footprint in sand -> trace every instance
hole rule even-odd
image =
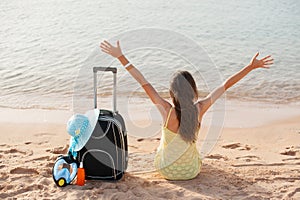
[[[10,174],[39,174],[37,170],[30,168],[17,167],[17,168],[10,170]]]
[[[295,156],[300,153],[300,148],[296,147],[296,148],[293,146],[289,147],[286,147],[286,150],[280,153],[281,155],[294,156]]]
[[[239,143],[234,143],[230,144],[224,145],[221,147],[228,149],[235,149],[241,147],[241,144]]]
[[[142,138],[137,139],[138,142],[141,142],[145,140],[152,141],[160,141],[160,138],[146,138],[148,139]]]
[[[229,160],[228,159],[228,157],[220,155],[221,154],[212,154],[214,155],[209,155],[204,158],[215,159],[219,160],[222,159],[225,161]]]
[[[36,133],[38,134],[34,134],[34,136],[40,136],[38,137],[49,136],[53,136],[56,134],[52,133]]]
[[[49,141],[41,141],[43,142],[39,142],[36,144],[40,145],[44,145],[49,143]]]
[[[150,141],[160,141],[160,138],[156,137],[158,138],[149,138]]]
[[[12,148],[14,149],[11,149],[4,152],[9,154],[10,153],[19,153],[25,155],[26,153],[26,152],[18,150],[19,149]]]
[[[247,145],[246,145],[243,147],[239,148],[239,150],[244,150],[248,151],[251,150],[251,147]]]
[[[231,144],[227,144],[222,146],[223,148],[228,149],[232,149],[243,150],[247,150],[247,151],[251,150],[251,147],[247,145],[244,145],[244,146],[240,143],[233,143]]]
[[[298,151],[293,150],[290,150],[286,151],[279,153],[282,155],[295,156],[297,152]]]
[[[19,149],[11,148],[13,149],[4,150],[0,150],[0,153],[9,154],[19,153],[25,155],[26,153],[26,152],[18,150]]]
[[[260,160],[260,158],[254,155],[248,155],[244,156],[236,157],[236,159],[241,160],[243,160],[247,162],[255,161]]]
[[[282,161],[295,161],[300,160],[300,157],[294,157],[290,158],[282,159]]]
[[[10,145],[4,144],[0,144],[0,147],[10,147]]]
[[[135,149],[138,149],[138,147],[132,145],[129,145],[127,146]]]
[[[37,157],[30,160],[28,160],[28,162],[37,161],[45,161],[49,160],[50,156],[43,156],[41,157]]]
[[[53,149],[49,150],[49,149],[45,151],[52,153],[53,154],[66,154],[68,151],[69,146],[67,145],[66,145],[62,147],[57,147]]]

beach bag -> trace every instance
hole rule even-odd
[[[92,180],[92,179],[101,180],[118,180],[122,178],[127,168],[128,158],[128,153],[127,134],[125,125],[123,117],[120,115],[116,109],[116,79],[117,69],[115,68],[93,67],[94,79],[94,107],[97,108],[97,71],[108,71],[113,73],[113,111],[100,109],[99,114],[98,120],[92,134],[89,139],[85,145],[81,150],[77,152],[77,156],[76,161],[82,165],[85,171],[85,179]]]

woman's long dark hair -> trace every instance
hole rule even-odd
[[[175,109],[176,115],[179,122],[179,130],[178,132],[184,141],[191,143],[197,141],[197,136],[196,132],[198,129],[199,124],[198,119],[198,111],[194,103],[194,101],[198,98],[198,94],[196,84],[192,76],[189,72],[185,71],[177,71],[173,76],[170,83],[170,94],[172,98]]]

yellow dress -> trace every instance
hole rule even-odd
[[[154,162],[156,170],[165,178],[169,180],[187,180],[195,178],[199,174],[202,164],[199,153],[196,147],[196,143],[188,143],[183,140],[180,135],[169,130],[167,126],[172,108],[171,108],[168,115],[165,126],[162,129],[162,134],[160,144],[158,148],[156,153]]]

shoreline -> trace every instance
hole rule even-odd
[[[272,104],[264,102],[242,101],[222,98],[217,101],[217,106],[210,108],[204,117],[203,122],[204,126],[209,126],[212,119],[212,115],[217,116],[221,116],[224,123],[224,127],[231,128],[256,127],[265,125],[273,122],[291,118],[300,115],[300,105],[294,104]],[[46,123],[66,124],[68,120],[73,114],[74,112],[70,110],[52,109],[38,109],[40,108],[26,109],[12,108],[0,107],[0,123],[4,122],[23,123]],[[154,121],[160,121],[161,117],[157,110],[148,98],[135,98],[131,99],[125,98],[119,98],[117,104],[117,109],[121,114],[125,120],[149,122]],[[101,105],[101,109],[106,109],[111,110],[111,99],[101,99],[97,103]]]

